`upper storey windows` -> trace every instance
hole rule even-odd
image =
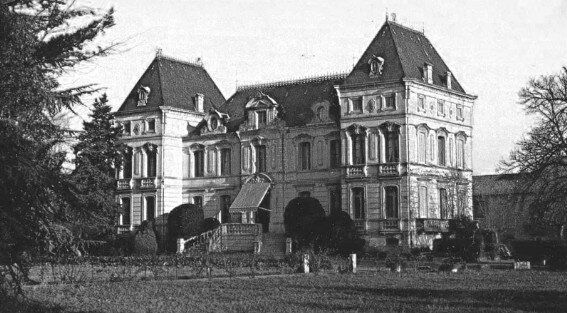
[[[414,110],[422,115],[430,116],[439,119],[457,122],[465,122],[465,119],[467,112],[465,105],[451,102],[446,99],[442,99],[432,96],[426,96],[422,94],[412,94],[409,101],[410,109],[413,105]]]
[[[399,93],[393,92],[387,92],[387,93],[376,95],[377,94],[370,95],[347,97],[343,98],[342,110],[348,115],[367,114],[378,114],[390,111],[394,111],[398,110],[398,99]]]

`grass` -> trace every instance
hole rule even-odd
[[[42,303],[44,311],[59,312],[304,312],[348,311],[414,312],[567,312],[567,272],[529,271],[524,272],[499,270],[469,271],[461,273],[416,272],[399,274],[387,272],[362,272],[355,274],[293,275],[289,276],[204,280],[103,282],[31,287],[26,291],[31,303]]]

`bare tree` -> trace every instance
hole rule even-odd
[[[536,125],[527,133],[526,137],[517,143],[517,147],[511,152],[509,160],[502,162],[502,169],[510,173],[515,172],[524,174],[525,182],[518,185],[518,192],[520,199],[529,211],[531,224],[556,227],[559,232],[559,236],[563,238],[567,221],[567,67],[563,67],[560,73],[531,79],[526,87],[519,92],[520,102],[527,114],[535,116],[537,120]],[[526,201],[527,194],[531,199]]]

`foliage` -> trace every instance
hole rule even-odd
[[[135,232],[133,242],[133,252],[138,255],[155,255],[158,250],[158,246],[156,233],[154,229],[155,225],[153,221],[143,221]]]
[[[530,130],[525,138],[517,143],[517,147],[511,152],[509,160],[501,162],[504,171],[521,173],[524,182],[518,186],[517,191],[525,207],[530,211],[531,223],[556,227],[556,233],[563,236],[567,222],[567,210],[564,204],[567,200],[567,67],[563,67],[560,73],[531,79],[526,87],[522,88],[519,94],[521,104],[528,115],[534,116],[537,124]]]
[[[353,221],[350,217],[349,214],[343,211],[339,211],[332,214],[327,218],[328,222],[328,235],[325,239],[324,244],[327,249],[342,255],[347,255],[353,253],[360,253],[365,245],[365,241],[358,234]]]
[[[198,235],[202,233],[204,217],[204,213],[202,207],[194,204],[182,204],[172,210],[169,214],[167,223],[168,227],[167,238],[167,251],[171,253],[175,253],[177,248],[176,243],[178,238],[187,238]]]
[[[53,122],[55,116],[66,108],[72,110],[74,105],[81,103],[80,96],[94,91],[93,86],[82,86],[62,89],[57,80],[62,73],[71,69],[83,61],[107,54],[112,47],[94,47],[93,41],[114,23],[112,10],[100,13],[85,7],[80,8],[61,0],[15,0],[1,3],[0,8],[0,197],[0,243],[4,261],[10,270],[0,274],[0,285],[7,281],[15,282],[15,291],[19,291],[19,272],[25,276],[26,271],[22,255],[45,251],[57,242],[57,233],[52,226],[57,222],[64,222],[66,212],[60,211],[61,203],[76,203],[73,187],[61,173],[65,155],[57,150],[68,133]]]
[[[327,227],[325,217],[325,212],[320,203],[317,199],[310,197],[297,197],[289,202],[284,211],[284,223],[286,234],[293,239],[295,245],[299,250],[319,246],[323,236],[325,235]]]
[[[528,261],[540,263],[544,260],[548,261],[550,266],[557,269],[567,269],[567,244],[562,241],[552,240],[548,241],[536,240],[515,240],[510,242],[513,256],[516,260]]]
[[[75,162],[76,168],[69,177],[76,189],[75,193],[78,200],[67,209],[66,215],[71,228],[78,237],[91,244],[93,240],[108,240],[107,236],[113,232],[113,226],[120,209],[115,200],[115,191],[116,183],[114,177],[115,168],[119,168],[121,160],[119,138],[121,127],[113,125],[114,115],[111,111],[106,94],[104,94],[94,102],[90,120],[83,123],[83,131],[77,137],[78,143],[73,147],[76,157]],[[77,205],[82,210],[74,210]]]
[[[478,224],[469,217],[465,215],[463,215],[450,220],[449,229],[449,233],[444,234],[443,238],[434,240],[434,252],[438,254],[449,254],[467,261],[476,261],[480,255],[480,244],[479,240],[475,240],[475,235],[478,230]]]

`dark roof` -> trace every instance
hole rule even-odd
[[[359,60],[349,75],[345,80],[346,84],[353,84],[373,82],[398,81],[404,78],[422,80],[422,71],[425,63],[431,64],[433,68],[433,84],[444,87],[446,86],[446,75],[449,68],[424,34],[420,32],[391,21],[386,21]],[[384,58],[383,74],[375,77],[370,77],[368,60],[375,56]],[[452,90],[464,93],[466,93],[455,77],[454,73],[452,73]]]
[[[502,174],[500,175],[487,175],[473,176],[473,194],[481,196],[484,195],[508,195],[512,194],[516,192],[515,190],[519,183],[525,180],[521,174]]]
[[[217,86],[204,68],[200,65],[171,58],[161,55],[157,55],[125,100],[118,111],[129,111],[155,109],[161,106],[169,106],[184,109],[195,110],[195,103],[194,99],[195,95],[199,93],[204,95],[205,103],[204,107],[205,111],[214,106],[218,107],[224,103],[225,99]],[[146,106],[140,107],[137,106],[137,92],[140,86],[150,87],[150,92]]]
[[[242,87],[232,96],[226,102],[219,110],[228,113],[230,117],[230,121],[227,126],[229,131],[235,131],[246,120],[245,111],[245,107],[249,100],[253,97],[260,91],[272,98],[280,105],[284,112],[283,119],[289,127],[303,126],[313,118],[314,114],[311,108],[312,105],[319,102],[328,101],[332,104],[338,105],[338,101],[334,85],[340,84],[346,75],[344,74],[338,74],[293,81],[281,82]]]

